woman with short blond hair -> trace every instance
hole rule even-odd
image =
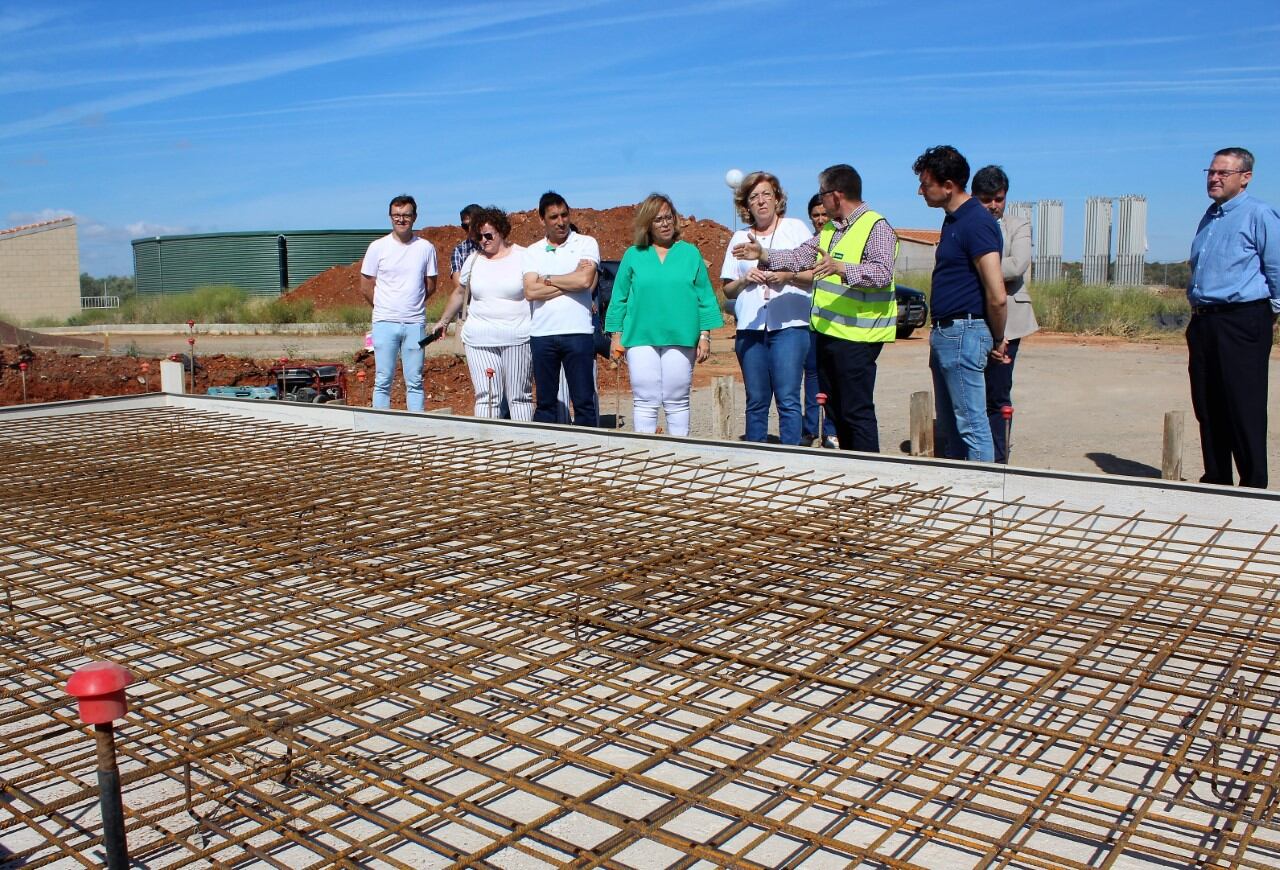
[[[785,444],[800,444],[804,440],[802,390],[806,361],[811,348],[810,315],[812,304],[811,273],[761,269],[757,261],[734,259],[733,248],[754,239],[766,251],[795,249],[813,236],[804,222],[786,217],[787,197],[776,175],[758,170],[746,176],[735,192],[735,206],[748,227],[736,232],[728,245],[721,273],[725,298],[733,299],[736,324],[735,349],[743,375],[746,397],[745,440],[762,443],[767,437],[771,403],[777,406],[779,440]]]
[[[659,407],[664,410],[669,434],[687,436],[693,364],[707,360],[710,347],[710,330],[724,324],[701,252],[693,245],[680,239],[680,217],[669,197],[654,192],[638,207],[635,220],[635,244],[625,252],[618,270],[604,328],[612,334],[613,354],[626,353],[633,393],[633,422],[636,432],[656,432]]]

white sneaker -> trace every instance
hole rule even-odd
[[[839,449],[839,443],[837,437],[833,435],[827,435],[822,442],[822,447],[828,449]]]

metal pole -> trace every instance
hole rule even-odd
[[[99,800],[103,826],[104,846],[106,854],[106,866],[111,870],[127,870],[129,863],[119,775],[115,752],[114,731],[112,722],[94,725],[98,765],[97,774],[99,789]]]

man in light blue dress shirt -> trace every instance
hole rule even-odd
[[[1207,172],[1207,193],[1214,202],[1200,222],[1191,249],[1191,273],[1187,292],[1193,315],[1187,329],[1191,396],[1200,431],[1205,473],[1200,482],[1231,485],[1233,459],[1243,486],[1267,487],[1267,415],[1268,367],[1276,315],[1280,312],[1280,212],[1246,193],[1255,160],[1244,148],[1228,148],[1217,151]]]

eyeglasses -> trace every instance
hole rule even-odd
[[[668,225],[674,223],[674,217],[671,215],[660,215],[652,220],[653,225]]]
[[[750,203],[766,202],[774,199],[775,197],[771,191],[766,190],[750,195],[747,201]]]
[[[836,192],[835,189],[828,189],[824,190],[819,190],[818,195],[820,198]]]
[[[1235,169],[1214,169],[1210,168],[1203,170],[1209,178],[1220,177],[1225,178],[1235,174],[1242,174],[1251,170]]]
[[[492,232],[483,232],[479,234],[479,238],[485,241],[493,241],[496,235]]]
[[[391,214],[390,217],[393,222],[407,222],[412,223],[416,218],[416,214]]]

